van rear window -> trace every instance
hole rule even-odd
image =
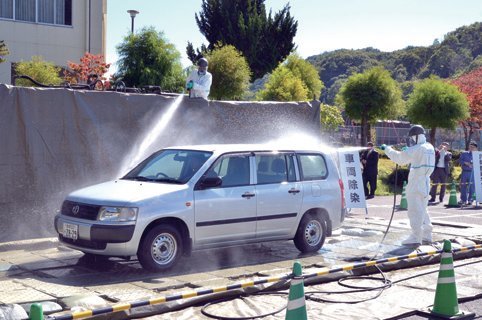
[[[327,169],[326,162],[323,156],[319,154],[299,154],[298,157],[301,168],[301,180],[321,180],[326,178],[328,173]]]

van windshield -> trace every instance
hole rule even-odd
[[[212,152],[188,150],[172,150],[162,150],[155,153],[142,162],[121,179],[128,180],[148,181],[152,182],[165,183],[184,184],[188,182],[192,177],[212,155]]]

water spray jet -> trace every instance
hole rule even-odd
[[[139,147],[132,150],[124,160],[124,162],[119,171],[118,176],[124,175],[127,171],[131,169],[141,161],[149,155],[149,151],[153,144],[159,137],[165,129],[167,125],[172,118],[175,112],[181,104],[181,103],[185,95],[177,95],[177,97],[167,109],[165,112],[160,115],[157,119],[153,121],[153,125],[147,130],[143,137],[140,141],[140,144],[135,143],[135,146],[139,145]]]

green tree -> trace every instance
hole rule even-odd
[[[163,90],[177,92],[183,92],[185,78],[180,60],[180,54],[173,44],[169,43],[162,32],[157,32],[154,27],[147,27],[135,34],[130,34],[124,37],[123,42],[117,46],[117,51],[120,58],[118,62],[118,71],[113,78],[117,79],[121,79],[129,86],[159,85]]]
[[[274,101],[304,101],[308,100],[308,90],[301,79],[293,74],[286,66],[280,64],[280,67],[276,68],[263,89],[258,92],[256,96],[257,100]]]
[[[436,128],[454,129],[459,121],[461,121],[469,117],[469,105],[466,96],[460,92],[457,86],[443,81],[434,77],[432,77],[416,83],[414,89],[407,102],[407,116],[413,123],[417,123],[427,128],[430,128],[430,143],[435,144]]]
[[[287,5],[273,16],[271,10],[267,16],[264,0],[203,0],[201,12],[195,15],[196,22],[201,32],[209,42],[208,49],[212,50],[218,43],[225,45],[232,45],[245,56],[253,73],[254,80],[271,71],[288,56],[295,46],[293,40],[296,34],[298,24],[290,14],[290,6]],[[188,56],[195,56],[192,45],[188,42]],[[198,54],[203,51],[198,50]]]
[[[264,89],[258,92],[257,99],[261,100],[282,101],[306,101],[319,98],[323,84],[320,79],[315,67],[308,62],[304,60],[297,54],[293,54],[288,57],[286,61],[278,66],[265,84]]]
[[[217,100],[239,100],[246,91],[249,85],[249,81],[251,73],[247,61],[234,46],[228,45],[221,47],[216,47],[207,57],[209,64],[209,70],[213,76],[213,80],[210,93],[210,98]]]
[[[325,104],[320,104],[320,116],[321,126],[323,131],[333,131],[338,129],[338,127],[344,124],[344,121],[340,110],[336,106],[332,106]]]
[[[347,114],[351,119],[357,120],[361,120],[361,146],[365,146],[368,140],[371,140],[371,124],[380,119],[386,119],[396,117],[403,114],[404,108],[403,100],[401,98],[401,91],[396,82],[391,77],[389,72],[383,68],[379,67],[374,67],[363,73],[351,75],[341,89],[337,97],[337,102],[344,107]]]
[[[291,54],[287,59],[286,63],[286,67],[297,77],[301,79],[308,91],[308,98],[319,99],[323,85],[321,80],[315,67],[307,61],[303,59],[297,54]]]
[[[5,44],[4,40],[0,40],[0,63],[2,63],[6,61],[3,57],[9,54],[9,51],[6,44]]]
[[[36,81],[43,84],[50,85],[58,85],[63,82],[63,81],[60,75],[61,68],[56,66],[51,62],[44,61],[41,56],[33,56],[31,61],[23,61],[16,64],[15,69],[15,73],[18,75],[25,75],[30,77]],[[16,86],[37,86],[30,81],[26,79],[16,79]]]

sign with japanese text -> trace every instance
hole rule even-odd
[[[344,195],[347,208],[366,208],[366,203],[363,185],[362,177],[360,160],[358,151],[338,151],[338,157],[341,177],[344,185]]]
[[[475,186],[476,199],[477,203],[482,202],[482,152],[478,151],[472,153],[473,159],[472,163],[473,163],[474,180]]]

